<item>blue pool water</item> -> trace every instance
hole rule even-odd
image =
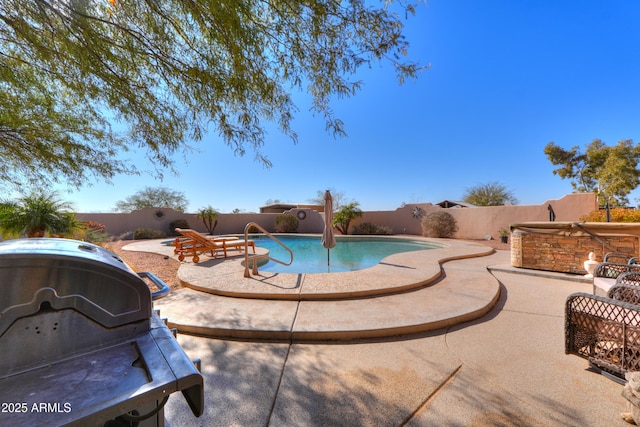
[[[285,266],[270,260],[266,265],[260,267],[260,271],[284,273],[314,273],[341,272],[358,270],[374,266],[387,256],[397,253],[438,248],[442,246],[434,243],[399,238],[337,237],[337,245],[330,250],[330,264],[327,266],[327,249],[322,246],[320,237],[308,236],[291,236],[285,235],[276,237],[294,252],[294,260],[291,266]],[[255,241],[256,246],[268,249],[272,258],[276,258],[286,262],[289,260],[289,254],[277,243],[265,236],[252,236],[251,239]]]

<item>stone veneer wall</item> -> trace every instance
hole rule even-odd
[[[602,261],[605,254],[612,251],[610,247],[631,257],[640,255],[640,237],[631,235],[622,235],[598,236],[610,246],[608,248],[590,236],[577,236],[529,232],[515,230],[511,235],[511,262],[512,266],[532,269],[581,274],[586,274],[582,263],[588,259],[588,253],[595,252],[597,261]]]

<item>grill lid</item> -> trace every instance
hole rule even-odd
[[[45,306],[58,310],[72,308],[104,327],[110,328],[150,319],[152,306],[150,290],[145,282],[119,257],[99,246],[79,241],[64,239],[37,238],[11,240],[0,243],[0,332],[0,337],[16,319],[34,314]]]

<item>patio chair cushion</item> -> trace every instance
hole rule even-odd
[[[616,284],[616,279],[614,278],[598,277],[594,277],[593,280],[594,294],[603,296],[607,294],[612,287]]]

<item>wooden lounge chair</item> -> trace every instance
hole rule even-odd
[[[640,371],[640,286],[633,284],[616,284],[609,291],[607,297],[594,295],[586,293],[576,293],[569,296],[566,303],[565,316],[565,353],[578,355],[588,360],[592,368],[623,384],[626,371]]]
[[[171,245],[174,246],[174,254],[179,254],[183,252],[188,251],[194,243],[193,238],[182,235],[175,238]],[[237,240],[237,237],[223,237],[203,236],[207,239],[216,242],[220,242],[228,240]],[[214,256],[213,252],[211,255]]]
[[[186,229],[176,228],[175,230],[183,236],[182,238],[177,238],[175,242],[176,246],[174,252],[178,254],[178,260],[183,261],[186,254],[193,255],[192,261],[195,263],[199,262],[199,255],[208,252],[212,257],[216,257],[216,252],[222,248],[225,258],[228,256],[227,249],[236,248],[240,253],[245,246],[252,247],[255,254],[255,243],[249,239],[248,241],[231,237],[213,238],[209,238],[191,229]]]

